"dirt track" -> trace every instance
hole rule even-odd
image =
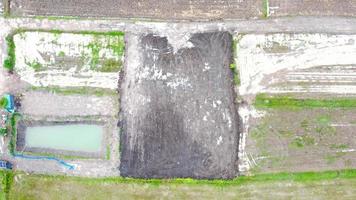
[[[231,47],[232,39],[231,35],[225,32],[216,32],[214,33],[193,34],[187,43],[191,43],[191,48],[184,48],[174,51],[167,38],[149,34],[140,39],[140,52],[139,65],[134,67],[134,59],[129,57],[126,69],[125,79],[122,85],[122,106],[122,138],[121,171],[122,176],[153,178],[169,177],[222,178],[234,178],[237,172],[237,159],[239,119],[235,108],[232,75],[229,65],[231,58]],[[138,48],[134,46],[127,50],[133,52],[131,48]]]

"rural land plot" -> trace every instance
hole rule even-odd
[[[235,94],[233,88],[233,74],[229,67],[231,60],[232,36],[226,32],[194,33],[185,43],[186,47],[174,49],[168,38],[152,35],[130,36],[130,41],[135,41],[127,48],[132,54],[128,55],[124,79],[121,88],[121,126],[122,130],[121,145],[121,164],[120,171],[122,176],[149,178],[191,177],[196,178],[234,178],[237,174],[237,159],[239,120],[235,103]]]
[[[355,35],[309,34],[288,34],[281,33],[277,34],[250,34],[239,36],[236,55],[237,59],[237,66],[240,71],[241,84],[238,89],[250,117],[244,124],[244,132],[242,138],[247,137],[244,141],[243,157],[247,159],[247,164],[250,168],[250,173],[259,173],[289,171],[311,171],[350,168],[355,167],[355,142],[349,139],[354,137],[355,123],[356,118],[355,113],[356,102],[355,95],[356,61],[354,56],[356,52]]]
[[[99,33],[95,32],[63,32],[56,30],[49,31],[37,30],[18,30],[7,36],[7,41],[11,48],[8,49],[8,56],[5,62],[5,67],[17,76],[18,80],[13,87],[18,89],[14,93],[18,107],[18,115],[22,115],[18,124],[17,134],[6,142],[11,143],[17,142],[17,147],[12,147],[8,149],[12,155],[22,154],[28,157],[4,155],[15,164],[16,168],[27,172],[83,175],[88,176],[98,176],[119,175],[118,167],[119,163],[119,131],[117,127],[119,107],[119,97],[117,88],[119,79],[119,74],[124,61],[124,34],[120,32]],[[90,151],[83,148],[79,151],[75,152],[71,150],[64,149],[64,144],[54,144],[61,149],[36,143],[37,146],[28,146],[26,132],[27,128],[36,129],[45,129],[51,127],[63,128],[64,126],[87,128],[95,126],[99,132],[92,136],[90,141],[92,146]],[[52,159],[31,159],[42,156],[64,159],[77,168],[70,170]],[[100,140],[99,143],[91,143],[95,140]],[[78,143],[82,140],[75,139]]]

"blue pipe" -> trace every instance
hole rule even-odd
[[[26,159],[39,160],[52,160],[56,161],[60,164],[66,167],[71,170],[74,170],[75,166],[69,164],[64,161],[54,157],[40,156],[33,156],[18,154],[14,154],[14,157],[22,158]]]

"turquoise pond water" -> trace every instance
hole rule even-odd
[[[97,152],[101,150],[102,141],[103,133],[103,127],[99,125],[77,124],[73,125],[60,125],[29,127],[26,130],[26,147],[47,148],[59,150],[79,151],[92,152]]]

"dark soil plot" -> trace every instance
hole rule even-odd
[[[87,0],[11,0],[11,14],[18,16],[41,15],[66,16],[95,17],[118,17],[147,18],[170,19],[208,19],[231,18],[244,18],[259,17],[262,4],[262,0],[255,1],[241,0],[221,0],[217,1],[213,0],[164,0],[166,1],[158,0]]]
[[[356,0],[269,0],[270,11],[272,11],[271,16],[281,16],[302,15],[331,16],[335,15],[342,16],[356,16]]]
[[[121,126],[122,130],[121,141],[121,163],[120,172],[122,176],[152,178],[190,177],[197,178],[234,178],[237,172],[237,161],[239,120],[235,103],[235,96],[233,88],[233,75],[230,69],[232,37],[227,33],[216,32],[195,34],[189,40],[195,47],[181,49],[174,53],[173,49],[165,37],[150,35],[142,36],[140,48],[140,65],[136,68],[128,62],[126,67],[124,81],[121,85]]]

